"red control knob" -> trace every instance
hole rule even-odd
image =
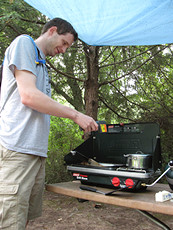
[[[132,188],[134,185],[134,181],[131,179],[126,179],[125,184],[128,188]]]
[[[120,179],[118,177],[114,177],[112,180],[112,184],[116,187],[118,187],[120,184]]]

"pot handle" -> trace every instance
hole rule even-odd
[[[124,154],[124,157],[129,157],[131,155],[127,154]]]
[[[141,151],[137,151],[136,154],[145,154]]]

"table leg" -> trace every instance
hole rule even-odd
[[[137,210],[137,211],[149,219],[153,222],[160,227],[165,230],[171,230],[167,225],[152,215],[146,211],[141,210]]]

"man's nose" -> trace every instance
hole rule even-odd
[[[67,49],[66,47],[62,47],[61,52],[61,53],[65,53]]]

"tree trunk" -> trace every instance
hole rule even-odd
[[[87,79],[85,83],[85,93],[84,97],[85,103],[85,108],[86,114],[92,117],[96,120],[97,120],[98,108],[98,90],[99,86],[98,81],[99,70],[98,61],[98,55],[99,47],[92,46],[88,46],[84,45],[84,49],[86,57],[87,65]]]

